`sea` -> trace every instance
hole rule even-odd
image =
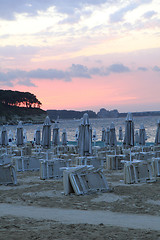
[[[102,128],[105,128],[110,127],[111,123],[113,122],[115,126],[116,133],[117,139],[118,141],[119,129],[120,125],[122,128],[123,136],[125,132],[125,119],[127,118],[103,118],[101,119],[89,119],[93,132],[95,129],[96,133],[97,141],[101,141],[102,135]],[[147,117],[135,117],[133,118],[134,122],[135,130],[139,130],[141,124],[143,124],[145,128],[147,136],[147,140],[146,143],[154,143],[157,127],[157,123],[159,119],[160,121],[160,116],[151,116]],[[60,140],[62,135],[63,129],[66,129],[68,142],[72,142],[76,141],[75,138],[76,129],[78,129],[81,120],[80,119],[76,119],[70,120],[59,119],[59,122]],[[27,135],[27,141],[33,141],[34,139],[34,134],[35,130],[39,127],[42,133],[43,124],[23,124],[23,128],[26,129]],[[17,125],[8,125],[6,126],[7,132],[10,130],[13,132],[13,136],[15,136]],[[52,123],[51,129],[53,129],[53,127],[54,123]]]

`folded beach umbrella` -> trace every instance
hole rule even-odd
[[[45,148],[50,148],[51,146],[51,125],[50,118],[47,116],[45,119],[43,126],[42,133],[42,147]]]
[[[93,143],[94,141],[94,147],[96,144],[97,137],[96,130],[96,129],[94,129],[92,137]]]
[[[92,137],[93,141],[96,141],[97,139],[96,129],[94,129]]]
[[[75,134],[75,141],[78,141],[79,131],[79,129],[77,127]]]
[[[110,129],[111,128],[107,127],[106,131],[105,144],[108,145],[110,144]]]
[[[53,137],[52,142],[54,146],[56,146],[60,144],[60,143],[59,128],[58,123],[56,120],[53,127]]]
[[[119,140],[122,141],[123,140],[123,136],[122,127],[120,125],[119,130]]]
[[[27,143],[27,132],[25,128],[23,131],[23,137],[24,141],[23,139],[24,143]]]
[[[102,142],[105,142],[106,136],[106,132],[105,128],[102,128]]]
[[[155,145],[159,145],[160,143],[160,120],[158,120],[157,125],[157,129],[155,139]]]
[[[78,144],[79,154],[83,156],[91,155],[92,153],[92,129],[89,122],[89,117],[87,113],[86,112],[83,116],[82,121],[81,119],[81,124],[79,126],[79,131]]]
[[[21,120],[18,124],[16,131],[16,142],[17,146],[22,146],[24,144],[23,133],[23,129],[22,122]]]
[[[144,146],[145,144],[146,138],[146,134],[145,129],[143,124],[140,125],[139,134],[139,144]]]
[[[148,137],[146,133],[146,128],[145,131],[145,140],[149,139],[148,138]]]
[[[127,146],[134,146],[134,122],[132,116],[133,115],[129,112],[127,115],[127,117],[125,123],[125,133],[124,140],[123,144]]]
[[[135,137],[135,144],[139,144],[139,135],[138,130],[136,130]]]
[[[64,127],[62,134],[62,145],[67,145],[67,136],[66,129]]]
[[[41,140],[41,135],[40,128],[38,127],[35,132],[34,137],[34,141],[36,145],[40,145],[41,141],[40,138]]]
[[[8,138],[8,143],[11,144],[12,144],[13,140],[14,140],[13,136],[13,132],[10,130],[9,129]]]
[[[3,126],[1,132],[0,140],[0,144],[3,146],[7,146],[8,144],[8,140],[7,131],[5,126]]]
[[[109,145],[112,146],[116,146],[117,144],[116,134],[115,130],[115,126],[113,122],[112,122],[110,126],[110,130],[109,141]]]

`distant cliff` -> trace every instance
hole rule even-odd
[[[119,113],[118,110],[114,109],[116,110],[110,110],[112,111],[107,110],[104,108],[103,108],[97,113],[97,117],[102,118],[113,118],[126,117],[127,115],[127,113]],[[153,116],[160,116],[160,111],[146,111],[144,112],[132,112],[132,115],[135,117]]]
[[[97,113],[97,117],[100,118],[115,118],[119,117],[119,113],[118,110],[111,110],[111,111],[104,109],[106,108],[101,108],[99,112]]]

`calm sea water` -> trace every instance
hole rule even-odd
[[[117,140],[118,138],[119,128],[121,125],[124,135],[125,127],[125,118],[113,118],[109,119],[90,119],[90,122],[94,131],[94,129],[96,130],[97,138],[98,141],[101,141],[102,131],[103,126],[105,128],[109,127],[112,122],[115,124],[116,133],[117,135]],[[141,123],[143,123],[146,130],[147,136],[148,137],[147,142],[154,142],[156,133],[157,125],[157,121],[160,120],[160,116],[158,117],[134,117],[135,129],[135,130],[139,130]],[[62,132],[65,127],[65,130],[66,128],[68,141],[75,141],[75,133],[80,123],[80,120],[59,120],[60,137],[61,139]],[[34,137],[34,131],[37,129],[38,125],[42,131],[43,124],[37,125],[28,124],[24,124],[23,126],[25,130],[26,128],[27,134],[27,140],[29,141],[33,141]],[[6,126],[6,127],[9,132],[10,128],[15,136],[16,127],[18,126],[14,126],[8,125],[10,126]],[[52,125],[52,130],[53,128],[53,123]]]

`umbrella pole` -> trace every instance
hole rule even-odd
[[[132,162],[131,151],[131,147],[130,150],[130,164]]]
[[[38,153],[42,152],[41,151],[41,146],[39,145],[38,149]]]
[[[36,150],[36,154],[38,152],[38,148],[36,144],[35,152]]]
[[[116,145],[115,147],[115,156],[116,154]]]
[[[22,146],[21,148],[21,153],[22,165],[22,170],[24,173],[24,162],[23,155]]]
[[[5,146],[5,150],[6,154],[8,154],[7,150],[7,146]]]
[[[48,150],[47,148],[46,155],[46,161],[48,161]]]
[[[123,155],[123,149],[124,151],[123,144],[123,140],[121,140],[121,150]]]
[[[46,168],[47,172],[47,180],[49,178],[49,174],[48,163],[48,150],[47,148],[46,157],[46,166],[47,170]]]
[[[87,164],[87,156],[85,156],[84,163],[85,167]]]

